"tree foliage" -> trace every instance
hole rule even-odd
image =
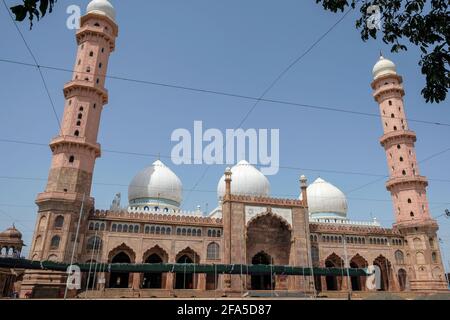
[[[17,5],[10,8],[12,12],[15,16],[16,21],[22,21],[28,16],[30,23],[30,30],[33,26],[33,22],[35,18],[39,21],[41,17],[45,16],[47,12],[51,13],[54,5],[58,0],[22,0],[23,4]]]
[[[380,34],[384,43],[391,45],[391,52],[407,51],[406,41],[418,47],[422,51],[419,65],[426,80],[426,85],[421,92],[427,102],[441,102],[445,100],[450,84],[450,53],[449,49],[450,37],[450,0],[369,0],[362,2],[358,0],[316,0],[316,3],[321,3],[324,9],[333,12],[343,11],[349,8],[359,7],[361,15],[356,22],[356,27],[360,30],[362,40],[366,41],[371,38],[376,39]],[[379,7],[381,15],[381,29],[373,28],[367,23],[373,14],[371,9],[374,5]]]

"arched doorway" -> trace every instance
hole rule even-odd
[[[162,288],[162,273],[158,272],[152,272],[150,273],[144,273],[143,283],[142,287],[145,289],[156,288]],[[153,253],[145,260],[145,263],[150,264],[156,264],[163,263],[163,262],[162,258],[158,255],[159,254]]]
[[[269,274],[263,274],[259,275],[251,275],[251,290],[269,290],[273,289],[274,285],[272,276]],[[259,253],[255,255],[252,259],[252,265],[268,265],[273,264],[272,259],[267,253],[263,252],[259,252]]]
[[[290,259],[291,247],[291,229],[290,224],[285,220],[272,212],[268,212],[256,216],[247,223],[246,238],[246,257],[241,257],[246,259],[247,264],[258,264],[289,265],[291,261]],[[271,279],[270,275],[265,276],[259,275],[245,277],[247,288],[255,290],[288,290],[288,284],[287,277],[282,275],[276,275]]]
[[[389,289],[389,282],[391,270],[391,264],[388,259],[387,260],[384,256],[380,255],[374,260],[373,265],[377,265],[380,269],[381,277],[381,286],[379,290],[382,291],[388,291]]]
[[[174,283],[175,289],[196,289],[198,281],[197,280],[197,275],[189,272],[188,266],[186,266],[185,271],[175,273],[175,279]],[[196,252],[189,248],[187,248],[182,251],[176,256],[176,263],[188,265],[189,264],[196,264],[200,263],[200,259]]]
[[[365,286],[366,278],[365,276],[351,276],[351,285],[352,291],[361,291],[365,290]],[[366,268],[368,267],[368,263],[363,257],[358,254],[351,259],[350,264],[350,268]]]
[[[326,285],[327,289],[327,291],[336,291],[341,289],[342,277],[342,276],[331,275],[327,275],[325,278]],[[325,267],[328,268],[342,268],[344,267],[344,263],[342,259],[337,255],[333,252],[325,261]]]
[[[400,291],[404,291],[406,290],[407,282],[407,274],[406,270],[402,269],[399,269],[398,272],[398,279],[399,287]]]
[[[112,272],[110,276],[109,285],[110,288],[128,288],[129,284],[129,278],[130,276],[128,272]],[[124,252],[119,252],[121,253],[116,254],[111,261],[111,263],[131,263],[131,260],[129,256]]]
[[[194,289],[194,287],[193,274],[191,273],[184,272],[182,273],[176,273],[175,289]],[[192,264],[193,260],[187,255],[183,255],[177,259],[177,263],[182,264]]]

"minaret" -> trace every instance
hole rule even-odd
[[[395,64],[382,56],[373,68],[373,75],[374,79],[372,83],[373,95],[379,105],[384,133],[380,141],[386,152],[389,173],[390,177],[386,184],[387,190],[391,192],[396,222],[394,226],[404,235],[407,244],[405,256],[409,258],[410,267],[407,271],[412,290],[433,290],[446,288],[443,265],[440,259],[439,244],[437,236],[438,224],[431,218],[426,193],[426,188],[428,184],[426,177],[420,175],[415,150],[416,134],[409,129],[405,114],[403,97],[405,93],[402,84],[403,80],[401,76],[397,74]]]
[[[78,48],[72,80],[64,86],[65,105],[60,134],[51,141],[50,146],[52,153],[52,162],[45,191],[38,195],[36,202],[38,206],[38,216],[29,258],[36,260],[70,261],[72,249],[75,243],[75,237],[80,211],[83,203],[83,217],[77,247],[77,254],[82,249],[83,241],[84,223],[89,213],[94,207],[94,199],[90,197],[93,173],[96,159],[101,156],[101,148],[97,142],[101,113],[104,106],[108,101],[108,93],[104,87],[109,57],[115,48],[115,40],[118,34],[118,27],[115,21],[115,11],[112,5],[106,0],[93,0],[88,4],[86,16],[81,17],[80,28],[76,34]]]

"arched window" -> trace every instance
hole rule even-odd
[[[436,252],[432,252],[432,257],[431,255],[432,259],[432,263],[437,263],[437,256]]]
[[[392,102],[393,101],[389,100],[389,106],[392,106]]]
[[[217,243],[213,242],[214,243],[210,243],[207,248],[207,259],[212,260],[218,260],[220,257],[219,251],[220,247],[219,246]]]
[[[93,236],[94,237],[90,237],[87,242],[87,249],[90,250],[97,250],[101,249],[102,244],[102,240],[99,237]]]
[[[187,231],[187,235],[190,236],[192,235],[192,230],[189,228]]]
[[[93,57],[94,54],[93,51],[90,51],[89,56],[92,57]]]
[[[78,115],[78,119],[81,120],[83,116],[81,113],[79,114]]]
[[[117,230],[117,232],[122,232],[123,228],[124,227],[120,224],[119,223]]]
[[[140,226],[136,225],[134,227],[134,233],[139,233],[139,227]]]
[[[81,126],[81,121],[77,121],[76,125],[79,126]]]
[[[105,223],[102,223],[100,227],[100,230],[103,231],[107,228],[106,227]]]
[[[216,237],[216,230],[212,230],[212,237]]]
[[[212,230],[208,230],[208,234],[207,232],[208,236],[208,237],[212,237]]]
[[[75,159],[75,157],[74,156],[70,156],[69,159],[69,163],[74,163]]]
[[[171,229],[169,226],[166,230],[166,234],[169,235],[171,234]]]
[[[198,230],[194,229],[192,231],[192,236],[197,236],[197,231]]]
[[[149,226],[145,226],[144,232],[147,234],[151,231],[150,230]]]
[[[74,136],[78,137],[80,133],[79,132],[77,129],[74,133]]]
[[[154,234],[155,232],[155,226],[151,226],[150,231],[151,234]]]
[[[51,239],[51,242],[50,246],[51,250],[55,250],[59,248],[60,241],[60,237],[59,236],[55,236]]]
[[[156,234],[160,234],[160,228],[158,225],[156,228]]]
[[[57,216],[55,219],[54,224],[54,228],[58,229],[62,229],[64,222],[64,217],[62,216]]]
[[[397,264],[399,265],[404,264],[404,255],[402,251],[398,250],[395,253],[395,259]]]
[[[177,235],[181,235],[181,229],[178,228],[177,231]]]
[[[94,26],[99,27],[100,27],[100,24],[96,22],[94,25]]]
[[[99,64],[99,68],[102,68],[102,63],[100,62]]]
[[[129,233],[133,233],[134,231],[134,226],[133,225],[129,225],[128,230]]]
[[[100,229],[100,225],[98,222],[96,223],[95,224],[94,230],[98,231]]]
[[[89,230],[93,230],[94,226],[95,225],[91,222],[90,224],[89,222]]]
[[[116,232],[117,230],[117,226],[118,225],[114,224],[112,226],[112,232]]]

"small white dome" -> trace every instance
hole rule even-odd
[[[307,187],[307,192],[309,211],[311,217],[323,218],[346,219],[347,209],[348,209],[346,197],[343,192],[333,185],[320,178],[319,178]]]
[[[375,65],[372,72],[373,74],[374,79],[376,79],[381,76],[389,74],[397,74],[395,65],[391,60],[387,59],[382,56],[381,55],[378,61]]]
[[[87,13],[91,13],[90,12],[102,14],[107,16],[114,21],[115,21],[116,13],[114,8],[111,3],[107,0],[93,0],[88,4],[87,9]]]
[[[156,161],[150,166],[141,171],[134,177],[129,186],[128,192],[129,204],[132,208],[134,206],[143,207],[147,205],[152,206],[159,203],[165,204],[172,208],[179,207],[182,200],[182,184],[180,180],[174,172],[160,161]]]
[[[257,169],[246,161],[242,160],[236,165],[231,168],[232,175],[231,178],[232,179],[231,186],[231,193],[237,195],[243,195],[264,197],[268,197],[270,193],[270,184],[267,178]],[[223,197],[225,193],[225,176],[223,175],[219,181],[217,189],[217,192],[219,199]]]

